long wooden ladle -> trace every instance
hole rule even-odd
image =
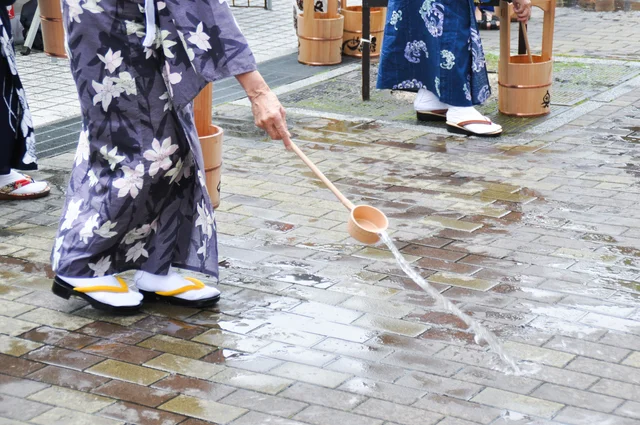
[[[381,211],[371,206],[365,205],[354,206],[317,167],[298,147],[295,143],[291,142],[291,148],[314,173],[334,194],[340,201],[350,212],[350,218],[348,224],[348,233],[355,239],[366,244],[373,244],[379,241],[379,233],[388,229],[388,219]]]

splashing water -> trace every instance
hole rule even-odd
[[[520,374],[521,372],[515,360],[507,354],[495,335],[459,309],[456,305],[446,298],[424,280],[411,266],[405,259],[399,251],[392,240],[386,232],[382,230],[379,234],[382,240],[392,252],[403,271],[417,284],[439,303],[445,310],[454,314],[467,324],[474,333],[476,344],[484,340],[489,346],[506,364],[512,368],[515,374]]]

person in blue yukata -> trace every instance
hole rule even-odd
[[[449,132],[481,136],[499,136],[503,129],[473,107],[487,101],[491,93],[484,54],[476,22],[474,0],[389,0],[387,21],[379,68],[377,87],[381,89],[403,90],[417,92],[414,105],[419,121],[440,120],[446,121]],[[531,0],[513,0],[514,8],[520,22],[527,22],[531,13]]]
[[[16,170],[37,170],[35,148],[35,138],[31,115],[23,87],[18,74],[10,22],[7,7],[12,5],[15,0],[0,0],[0,200],[15,200],[39,198],[49,194],[50,188],[46,182],[39,182]]]

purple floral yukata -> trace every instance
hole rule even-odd
[[[68,188],[66,201],[52,255],[53,270],[59,275],[70,277],[99,277],[134,269],[156,274],[167,274],[170,265],[218,276],[218,260],[215,215],[205,186],[203,160],[193,117],[192,100],[208,82],[256,70],[255,60],[226,2],[217,0],[96,0],[62,0],[69,57],[82,108],[83,127]]]

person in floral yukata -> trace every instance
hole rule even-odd
[[[56,275],[52,291],[61,297],[80,296],[97,308],[119,313],[134,313],[144,300],[161,300],[180,305],[203,307],[213,305],[221,297],[218,289],[177,273],[173,267],[195,271],[218,277],[218,259],[215,214],[205,187],[202,154],[193,118],[192,101],[207,82],[234,75],[249,95],[257,126],[266,130],[273,140],[283,140],[287,148],[290,142],[283,108],[257,71],[255,59],[235,21],[228,4],[221,0],[63,0],[63,11],[71,69],[76,83],[82,108],[83,126],[52,256],[52,265]],[[134,280],[139,292],[132,290],[119,273],[136,269]]]
[[[377,85],[379,89],[403,90],[417,92],[414,104],[419,121],[446,120],[450,132],[482,136],[496,136],[501,134],[502,128],[476,110],[473,106],[484,103],[491,94],[484,55],[474,13],[475,9],[474,0],[389,0]],[[513,0],[514,9],[520,21],[525,22],[529,19],[531,11],[530,0]]]

